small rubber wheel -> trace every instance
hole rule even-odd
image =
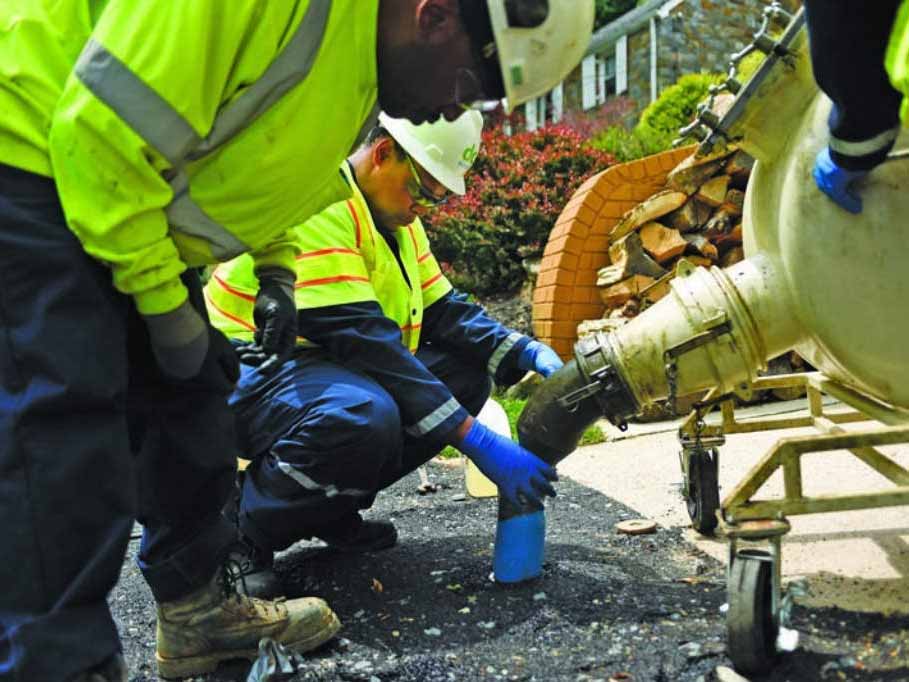
[[[764,550],[744,549],[736,553],[729,576],[727,624],[728,653],[736,669],[743,674],[764,674],[771,669],[777,656],[776,643],[778,631],[778,622],[772,611],[772,585],[774,565],[770,553]]]
[[[719,455],[716,447],[708,450],[698,448],[690,452],[687,479],[687,485],[686,506],[693,528],[698,532],[704,535],[712,535],[718,524],[717,511],[719,507],[718,464]]]

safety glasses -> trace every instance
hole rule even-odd
[[[432,208],[443,204],[447,202],[449,197],[447,193],[440,197],[431,192],[424,184],[414,163],[410,156],[405,154],[412,178],[407,183],[406,188],[413,202],[420,206],[427,208]]]

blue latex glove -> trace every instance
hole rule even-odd
[[[498,486],[499,494],[518,506],[529,500],[541,505],[543,496],[555,496],[555,490],[549,481],[557,481],[558,477],[553,467],[509,438],[498,434],[475,420],[458,448],[491,480]]]
[[[842,168],[831,158],[829,147],[825,147],[816,157],[813,175],[818,188],[834,201],[839,206],[850,213],[859,214],[862,210],[862,201],[853,187],[853,183],[867,175],[867,171],[855,171]]]
[[[554,350],[544,343],[532,339],[523,349],[518,359],[517,364],[519,368],[528,371],[534,371],[546,378],[562,367],[564,363]]]

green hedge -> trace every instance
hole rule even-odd
[[[631,132],[620,126],[612,126],[591,139],[588,144],[593,148],[602,150],[612,154],[620,161],[628,161],[669,149],[678,135],[678,131],[692,120],[696,114],[698,104],[707,98],[710,86],[719,82],[724,78],[720,75],[703,73],[682,76],[675,84],[665,89],[658,98],[642,112],[639,122]]]

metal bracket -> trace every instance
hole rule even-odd
[[[733,142],[729,130],[742,114],[748,101],[752,97],[775,64],[781,60],[790,60],[791,54],[790,46],[805,23],[804,9],[800,9],[795,15],[790,14],[776,1],[764,9],[762,24],[750,44],[731,56],[727,76],[723,82],[710,87],[708,99],[698,106],[696,119],[679,131],[680,137],[673,142],[673,146],[681,146],[689,138],[693,137],[701,143],[698,153],[703,154],[709,153],[717,144]],[[757,50],[768,56],[744,86],[736,77],[739,64],[745,57]],[[714,113],[713,107],[717,96],[727,92],[737,96],[731,108],[721,117]],[[783,34],[778,41],[769,34],[774,24],[788,24]]]

